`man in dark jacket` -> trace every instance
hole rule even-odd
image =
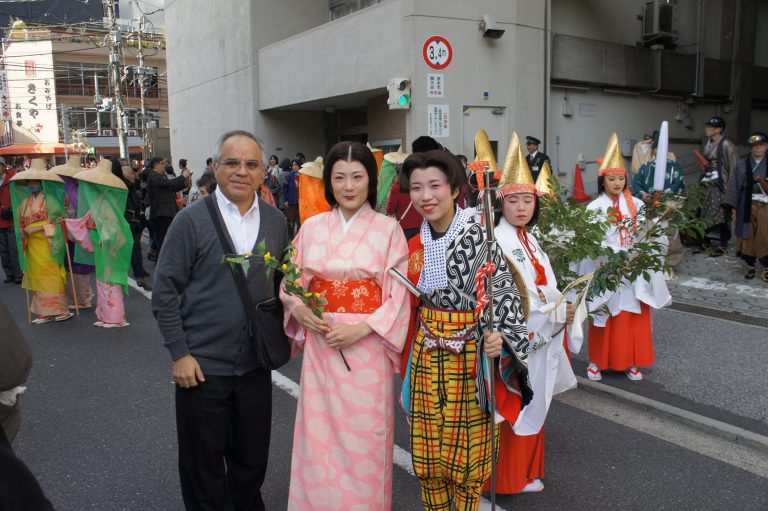
[[[264,178],[265,168],[262,143],[247,131],[233,131],[223,135],[217,144],[214,159],[217,187],[213,194],[184,208],[171,225],[155,271],[152,307],[167,348],[173,360],[173,377],[176,384],[176,414],[179,449],[179,469],[183,499],[187,510],[264,510],[260,490],[266,473],[271,425],[271,373],[257,358],[233,271],[222,259],[225,253],[253,253],[258,243],[264,241],[270,254],[281,255],[290,242],[285,217],[257,197],[257,191]],[[268,279],[263,263],[254,260],[246,274],[247,291],[255,304],[274,299],[280,274]],[[223,251],[208,204],[214,205],[214,211],[229,246]]]
[[[181,176],[169,179],[166,173],[166,167],[163,159],[159,157],[153,157],[147,164],[149,172],[147,182],[147,190],[149,206],[149,222],[152,227],[156,251],[159,254],[169,227],[177,212],[176,193],[190,186],[191,172],[187,169],[183,170]],[[147,257],[153,261],[157,256]]]
[[[526,160],[531,171],[534,182],[536,181],[545,161],[548,162],[549,158],[545,153],[538,151],[539,146],[542,142],[540,140],[532,136],[526,136],[526,143],[528,154]]]
[[[9,181],[16,174],[12,169],[6,168],[5,161],[0,157],[0,259],[5,275],[5,283],[15,282],[20,285],[22,278],[22,272],[19,265],[18,254],[13,219],[13,211],[11,202]]]

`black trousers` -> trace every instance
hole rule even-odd
[[[30,470],[14,453],[3,429],[0,427],[0,478],[0,510],[53,511],[53,507],[44,494],[39,484]]]
[[[15,233],[13,226],[8,228],[0,228],[0,260],[6,277],[14,277],[17,279],[22,279],[22,272],[20,268]]]
[[[154,248],[157,254],[159,254],[167,232],[173,218],[167,217],[158,217],[154,218],[150,218],[148,222],[151,227],[151,232],[154,243]]]
[[[271,428],[272,389],[270,370],[256,369],[241,376],[218,376],[206,375],[206,381],[193,388],[187,389],[176,388],[176,410],[181,490],[186,509],[192,511],[260,511],[265,509],[260,490],[266,474]]]

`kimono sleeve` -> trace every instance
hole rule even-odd
[[[284,308],[284,328],[287,336],[297,342],[298,347],[302,349],[306,334],[306,331],[292,315],[294,311],[298,306],[302,305],[302,301],[297,296],[288,295],[285,291],[284,278],[280,288],[279,296]],[[307,238],[305,231],[305,226],[302,226],[292,243],[296,251],[296,255],[293,260],[299,267],[303,267],[303,255],[306,248]],[[306,276],[302,274],[301,281],[301,285],[305,287],[309,284]]]
[[[407,272],[407,265],[409,253],[404,235],[396,223],[392,222],[392,230],[381,276],[382,304],[364,321],[374,332],[380,336],[386,348],[393,352],[398,353],[402,351],[406,338],[410,316],[410,296],[405,287],[397,282],[387,271],[391,268],[397,268],[404,276]]]

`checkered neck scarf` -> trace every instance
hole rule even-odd
[[[465,211],[457,206],[455,215],[450,226],[445,234],[437,239],[433,239],[429,223],[426,219],[422,224],[420,232],[420,238],[424,248],[424,262],[417,288],[428,295],[438,289],[447,288],[448,282],[446,263],[446,252],[448,247],[461,231],[470,217]]]

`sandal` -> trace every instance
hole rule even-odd
[[[751,267],[748,267],[747,271],[744,276],[745,279],[750,280],[755,278],[756,274],[756,270],[754,266],[749,266]]]
[[[761,278],[764,282],[768,282],[768,268],[764,268]]]
[[[643,375],[637,367],[630,367],[625,373],[628,378],[629,379],[634,382],[643,380]]]
[[[58,315],[54,317],[54,321],[59,322],[65,321],[73,317],[74,314],[70,312],[66,312]]]
[[[38,316],[36,319],[32,320],[32,324],[38,325],[53,321],[55,319],[51,316]]]
[[[587,370],[587,375],[589,380],[594,381],[601,381],[602,377],[601,371],[597,365],[590,363]]]

